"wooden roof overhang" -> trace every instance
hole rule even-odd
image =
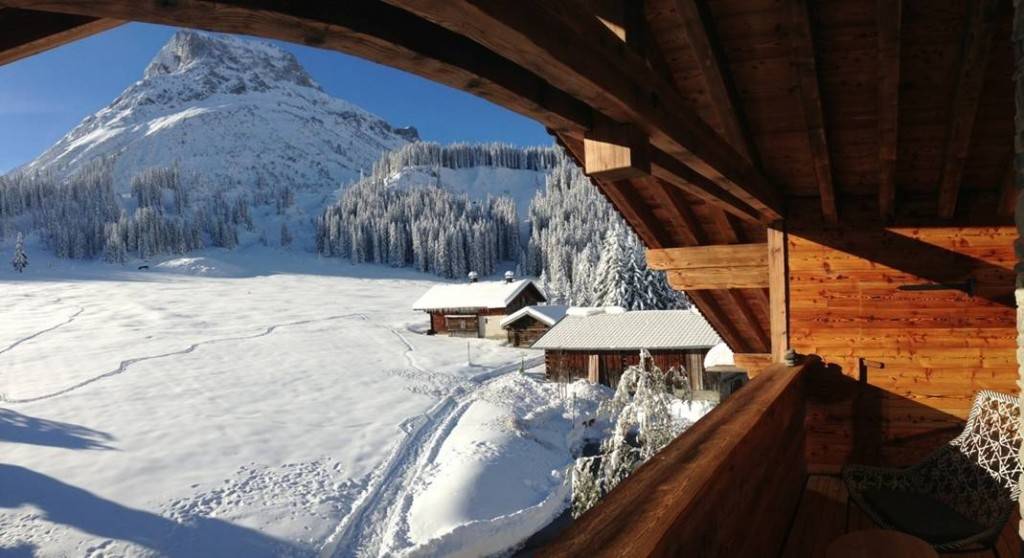
[[[698,256],[702,264],[764,244],[783,221],[821,228],[864,220],[946,224],[969,220],[1009,224],[1012,211],[1013,90],[1009,0],[845,0],[841,2],[794,0],[348,0],[342,4],[261,0],[148,2],[128,0],[0,0],[0,63],[5,63],[130,20],[261,36],[337,50],[396,67],[475,94],[541,122],[576,157],[649,248],[732,245],[729,252]],[[744,280],[677,281],[736,352],[766,353],[770,346],[769,294],[760,272],[712,268]],[[672,257],[692,261],[690,252]]]

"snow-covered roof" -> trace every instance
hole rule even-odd
[[[708,349],[722,341],[701,314],[687,310],[617,311],[606,311],[580,315],[571,311],[531,347],[541,349],[594,350],[685,349]]]
[[[720,371],[727,372],[740,370],[736,366],[734,360],[734,353],[723,341],[710,349],[704,359],[704,369],[710,371]]]
[[[534,305],[525,307],[504,318],[500,322],[500,326],[505,327],[523,317],[528,315],[541,322],[549,326],[552,326],[564,317],[568,308],[567,306],[557,305]]]
[[[503,281],[480,281],[471,283],[451,284],[446,284],[434,286],[418,299],[413,305],[414,310],[431,310],[485,308],[489,309],[505,307],[526,288],[531,285],[541,294],[543,300],[547,300],[543,292],[531,279],[521,279],[510,283]]]

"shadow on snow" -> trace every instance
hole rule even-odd
[[[139,545],[169,558],[208,556],[274,556],[303,554],[302,550],[282,541],[247,528],[213,518],[197,517],[187,523],[178,523],[162,516],[124,506],[53,478],[19,466],[0,463],[0,509],[30,505],[38,509],[47,520],[67,526],[97,537],[121,540]],[[0,551],[0,555],[18,555],[31,549],[28,545],[24,545]]]

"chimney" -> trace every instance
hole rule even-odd
[[[476,283],[478,280],[478,276],[477,272],[473,271],[469,272],[468,277],[470,283]]]
[[[505,283],[512,283],[514,279],[514,275],[513,271],[510,270],[505,272],[504,277]]]

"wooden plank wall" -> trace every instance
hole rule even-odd
[[[982,388],[1016,393],[1015,314],[1013,299],[1014,227],[942,228],[888,228],[867,226],[823,232],[790,231],[788,241],[791,345],[800,353],[820,355],[831,367],[811,379],[807,423],[807,459],[812,471],[833,472],[848,462],[900,465],[912,463],[956,434],[969,411],[973,394]],[[976,280],[975,297],[957,290],[905,291],[898,286]]]
[[[600,366],[600,382],[613,387],[617,386],[620,377],[625,368],[639,363],[639,351],[571,351],[545,350],[546,375],[548,379],[562,381],[588,378],[589,357],[595,354],[599,356]],[[690,375],[691,380],[696,380],[695,369],[701,376],[697,389],[704,385],[703,357],[707,354],[706,350],[695,351],[679,350],[651,350],[650,352],[656,366],[664,370],[674,367],[684,367]]]
[[[530,347],[552,327],[528,315],[517,320],[506,327],[508,343],[513,346],[520,347]]]

